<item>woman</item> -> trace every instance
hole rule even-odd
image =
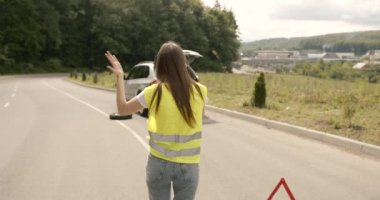
[[[107,66],[115,75],[117,79],[117,102],[118,112],[122,115],[128,115],[134,113],[143,108],[149,108],[148,129],[150,137],[150,154],[148,160],[146,171],[146,178],[149,194],[149,199],[154,200],[169,200],[171,193],[171,185],[173,185],[174,197],[175,200],[189,200],[194,199],[198,183],[201,139],[202,123],[202,119],[206,96],[207,96],[207,88],[191,79],[186,67],[186,59],[180,46],[173,42],[167,42],[162,45],[157,55],[155,62],[155,69],[157,77],[157,83],[146,88],[137,96],[127,102],[125,96],[125,91],[123,79],[124,73],[122,67],[116,57],[109,52],[105,54],[111,66]]]

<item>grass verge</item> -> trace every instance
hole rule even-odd
[[[217,73],[199,73],[200,78],[200,82],[208,87],[208,92],[209,104],[220,107],[267,118],[273,120],[280,121],[329,133],[342,136],[371,144],[380,145],[380,84],[370,84],[364,81],[352,82],[320,79],[296,75],[265,74],[267,93],[267,107],[260,109],[249,106],[257,76],[255,75],[227,74]],[[98,74],[97,86],[109,88],[114,88],[115,84],[115,80],[113,76],[107,72]],[[85,84],[94,84],[94,75],[88,75]],[[77,81],[82,81],[82,74],[78,74],[77,78],[71,77]],[[358,101],[346,101],[353,98]],[[351,115],[347,116],[347,109]]]

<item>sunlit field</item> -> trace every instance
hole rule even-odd
[[[209,104],[215,106],[225,108],[255,115],[271,119],[314,129],[338,135],[373,144],[380,145],[380,84],[370,84],[364,81],[352,82],[320,79],[309,77],[294,75],[265,74],[265,78],[267,91],[267,107],[262,109],[251,107],[251,101],[254,85],[258,75],[246,75],[215,73],[199,73],[200,78],[200,82],[208,87],[208,92]],[[98,79],[97,84],[103,87],[112,88],[115,84],[113,76],[106,72],[98,75]],[[94,84],[93,75],[87,75],[86,80],[86,84]],[[81,81],[83,74],[78,74],[76,81]]]

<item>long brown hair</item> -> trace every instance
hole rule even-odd
[[[190,103],[190,98],[193,94],[193,90],[192,86],[193,84],[203,100],[203,96],[201,92],[199,87],[194,80],[192,80],[187,70],[186,62],[186,58],[183,52],[181,46],[174,42],[170,41],[163,44],[160,49],[156,57],[155,62],[155,67],[157,78],[159,81],[158,86],[153,96],[151,103],[152,105],[154,98],[157,97],[156,108],[155,112],[157,113],[158,111],[162,93],[162,83],[167,83],[170,91],[181,114],[184,119],[188,125],[192,127],[195,121],[192,109]]]

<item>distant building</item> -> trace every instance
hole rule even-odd
[[[368,63],[362,62],[360,62],[356,64],[352,67],[355,69],[359,69],[363,70],[364,69],[368,69],[370,65]]]
[[[261,50],[254,53],[257,56],[251,57],[241,57],[241,64],[248,66],[252,68],[252,70],[259,70],[264,69],[270,71],[279,71],[281,72],[286,71],[290,71],[293,69],[297,62],[304,60],[317,60],[322,59],[325,61],[342,61],[340,60],[361,61],[351,52],[324,52],[317,50],[288,51],[284,50]]]
[[[257,57],[256,55],[255,59],[260,59],[267,60],[265,59],[272,60],[285,59],[289,59],[293,53],[294,52],[288,51],[257,51]]]
[[[327,54],[325,53],[307,53],[307,58],[310,59],[323,59],[323,57]]]
[[[305,58],[309,57],[308,56],[308,54],[320,54],[324,52],[317,50],[302,50],[299,52],[299,56]]]
[[[331,52],[327,52],[325,53],[324,54],[323,59],[334,59],[332,60],[342,59],[336,54],[338,53]]]
[[[362,59],[368,59],[369,62],[373,64],[380,64],[380,50],[369,50],[366,54],[362,56]]]
[[[307,56],[308,59],[315,59],[332,60],[349,60],[356,59],[354,53],[338,52],[325,52],[321,53],[308,53]]]
[[[380,65],[380,50],[370,50],[360,58],[362,59],[360,60],[366,60],[369,64],[374,65]]]
[[[380,57],[380,50],[369,50],[365,55],[371,56]]]
[[[242,57],[241,60],[242,65],[251,65],[252,63],[253,57]]]
[[[354,59],[356,58],[354,53],[348,52],[336,52],[336,55],[341,59]]]

